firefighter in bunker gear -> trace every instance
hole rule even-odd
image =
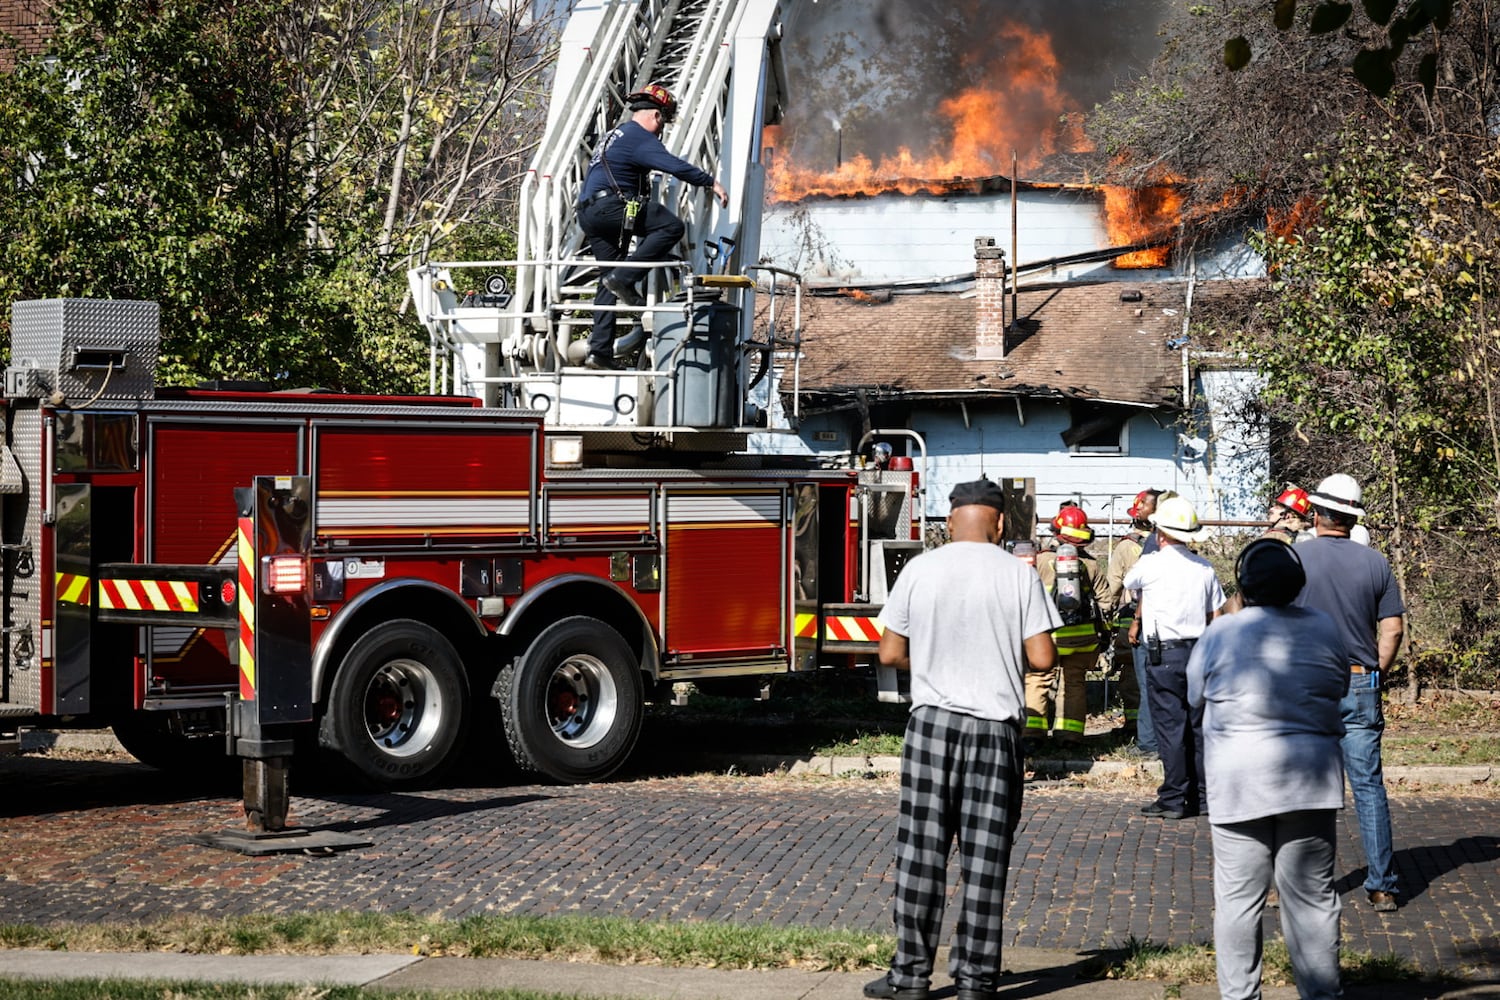
[[[667,151],[660,138],[663,129],[677,117],[678,102],[663,85],[652,84],[625,97],[631,117],[607,135],[591,157],[578,202],[578,221],[592,254],[601,267],[599,288],[594,299],[597,306],[612,307],[621,301],[638,308],[645,302],[636,286],[646,275],[645,269],[610,267],[613,261],[651,262],[667,260],[685,232],[685,225],[671,210],[649,198],[651,174],[657,172],[669,174],[693,186],[711,189],[720,206],[728,206],[728,192],[713,175]],[[607,308],[595,312],[584,366],[597,369],[616,369],[621,367],[615,356],[616,314]]]
[[[1095,537],[1083,508],[1065,502],[1051,522],[1055,547],[1038,554],[1035,568],[1052,597],[1065,624],[1052,632],[1058,655],[1054,670],[1043,672],[1031,671],[1026,674],[1027,736],[1033,740],[1051,731],[1060,743],[1073,743],[1083,738],[1087,713],[1086,674],[1095,665],[1105,632],[1096,597],[1104,585],[1104,570],[1085,547]]]
[[[1311,537],[1312,523],[1312,503],[1308,493],[1300,488],[1290,484],[1272,501],[1268,511],[1268,519],[1273,523],[1264,536],[1291,544],[1305,537]]]

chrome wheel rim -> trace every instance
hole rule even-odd
[[[546,699],[548,720],[555,736],[568,746],[582,749],[592,747],[604,739],[611,729],[619,710],[619,694],[612,675],[606,665],[595,657],[579,654],[570,657],[557,666],[549,680]]]
[[[363,704],[364,720],[369,738],[387,754],[400,757],[415,754],[427,748],[442,721],[442,707],[435,675],[425,663],[409,659],[397,659],[382,665],[372,676],[366,688]]]

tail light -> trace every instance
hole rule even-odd
[[[262,586],[265,592],[273,594],[301,593],[305,591],[307,580],[305,561],[300,555],[267,557],[263,562]]]

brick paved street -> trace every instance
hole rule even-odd
[[[241,825],[238,799],[221,793],[191,797],[170,794],[164,776],[134,763],[0,757],[0,922],[103,921],[202,912],[220,915],[311,910],[403,910],[454,917],[488,913],[617,915],[649,920],[706,920],[887,930],[897,787],[889,779],[656,778],[582,787],[465,787],[405,794],[313,793],[293,798],[293,820],[311,828],[360,833],[375,846],[325,857],[295,855],[253,859],[192,843],[190,835]],[[1137,815],[1143,797],[1122,790],[1029,789],[1008,900],[1009,944],[1071,950],[1118,945],[1132,937],[1173,944],[1208,940],[1212,909],[1210,842],[1207,821],[1162,822]],[[1406,795],[1392,798],[1399,873],[1407,896],[1398,915],[1378,916],[1364,904],[1353,810],[1346,810],[1340,850],[1346,948],[1405,955],[1430,968],[1466,968],[1492,979],[1500,975],[1500,800],[1453,794]]]

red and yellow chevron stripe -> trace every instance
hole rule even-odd
[[[863,616],[825,616],[823,638],[828,640],[845,641],[865,641],[878,642],[883,632],[883,628],[876,618]],[[795,638],[814,638],[817,634],[817,616],[810,613],[798,613],[795,618]]]
[[[241,517],[239,521],[237,542],[238,554],[238,610],[239,614],[238,647],[240,697],[245,700],[254,700],[256,693],[255,643],[254,639],[256,590],[254,576],[255,554],[252,540],[255,534],[254,517]]]
[[[199,611],[199,586],[197,582],[177,581],[101,579],[99,583],[98,608],[105,609],[140,611],[194,612]]]
[[[827,616],[824,620],[824,638],[842,641],[878,641],[883,633],[883,628],[874,617],[854,616]]]
[[[83,575],[63,573],[56,573],[55,578],[55,588],[56,598],[58,602],[86,605],[90,603],[89,577]]]

